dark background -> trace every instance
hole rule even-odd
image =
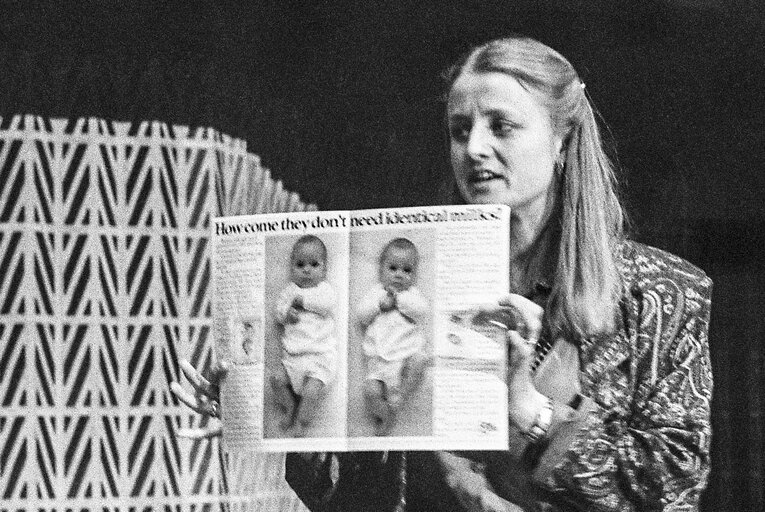
[[[0,2],[0,116],[29,113],[53,117],[94,116],[122,120],[159,120],[171,123],[210,126],[245,140],[287,188],[325,209],[431,204],[446,166],[439,71],[468,44],[517,30],[557,48],[575,64],[611,130],[624,171],[623,180],[635,238],[679,254],[705,269],[715,281],[711,346],[716,385],[714,404],[713,471],[703,510],[763,511],[765,482],[764,353],[765,267],[765,168],[765,3],[760,0],[575,0],[459,1],[296,1],[252,2],[212,1],[120,2],[106,0],[77,2]]]

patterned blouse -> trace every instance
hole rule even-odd
[[[475,470],[483,472],[495,493],[526,511],[602,510],[607,511],[697,511],[700,495],[706,484],[710,463],[712,377],[707,334],[710,313],[711,279],[689,262],[660,250],[630,241],[623,243],[620,268],[626,286],[615,333],[588,340],[561,353],[564,361],[569,353],[578,367],[581,391],[572,400],[549,391],[554,403],[553,421],[544,444],[530,446],[520,432],[510,431],[510,451],[463,454],[475,462]],[[446,482],[434,454],[423,452],[393,452],[299,455],[287,455],[287,480],[311,510],[395,511],[462,510]]]

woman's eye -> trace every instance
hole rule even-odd
[[[453,140],[460,141],[464,141],[468,139],[470,131],[470,127],[462,125],[454,125],[450,127],[450,135]]]
[[[411,273],[411,268],[406,267],[406,268],[403,269],[406,274],[407,272],[407,274]]]
[[[319,265],[319,263],[315,261],[313,262],[312,263],[312,267],[317,268]]]
[[[492,132],[499,136],[505,136],[510,134],[516,127],[515,125],[507,121],[499,120],[495,120],[491,125]]]

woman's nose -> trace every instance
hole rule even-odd
[[[479,126],[474,126],[471,130],[468,136],[467,147],[467,154],[473,158],[479,158],[489,154],[489,148],[488,150],[489,140],[486,131]]]

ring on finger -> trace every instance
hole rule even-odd
[[[208,412],[210,416],[215,417],[219,417],[219,404],[218,402],[213,400],[208,403]]]

